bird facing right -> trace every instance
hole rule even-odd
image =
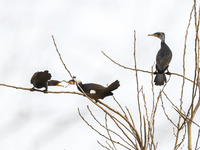
[[[39,72],[39,71],[34,73],[34,75],[32,77],[30,83],[31,81],[31,85],[32,83],[34,87],[30,90],[33,91],[36,89],[34,88],[43,88],[43,87],[45,88],[44,93],[46,93],[48,89],[48,86],[62,86],[58,83],[60,83],[63,81],[51,80],[50,80],[52,76],[51,75],[48,70],[43,71]]]
[[[149,34],[148,36],[153,36],[159,38],[161,41],[161,47],[157,54],[156,59],[156,71],[153,73],[157,75],[156,76],[154,80],[155,84],[156,85],[160,85],[158,86],[164,85],[165,81],[166,83],[166,78],[165,74],[169,74],[170,74],[168,70],[169,64],[172,58],[172,52],[165,42],[165,34],[162,32],[157,32],[153,34]],[[165,73],[166,69],[168,71]]]

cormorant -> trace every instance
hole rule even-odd
[[[31,83],[31,85],[32,83],[34,87],[32,89],[33,92],[35,89],[36,88],[43,88],[43,87],[45,88],[44,93],[48,90],[48,86],[61,86],[59,85],[60,81],[54,80],[50,80],[52,76],[51,75],[46,69],[44,72],[35,72],[30,81]]]
[[[165,34],[162,32],[157,32],[153,34],[149,34],[148,36],[153,36],[158,37],[161,41],[161,47],[157,54],[156,59],[156,71],[153,73],[157,75],[156,76],[154,80],[155,84],[156,85],[160,85],[158,86],[164,85],[164,84],[166,81],[165,71],[167,70],[166,74],[170,74],[170,72],[168,70],[169,64],[172,58],[172,53],[170,49],[165,42]]]
[[[103,87],[102,85],[92,83],[82,84],[82,82],[78,79],[76,77],[72,77],[75,78],[67,82],[70,84],[76,84],[76,81],[88,97],[92,98],[93,99],[94,99],[97,103],[99,99],[103,99],[107,96],[109,96],[113,95],[112,91],[117,89],[120,85],[118,80],[117,80],[111,84],[107,87]],[[81,92],[82,92],[81,90],[77,85],[78,90]]]

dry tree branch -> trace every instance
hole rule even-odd
[[[109,130],[108,131],[108,126],[107,122],[108,122],[107,118],[107,114],[105,112],[105,120],[106,130],[110,139],[111,143],[112,143],[115,150],[117,150],[111,136]],[[111,147],[111,146],[110,145],[110,147]]]
[[[103,137],[108,140],[110,140],[110,138],[106,136],[101,133],[90,124],[86,121],[84,117],[82,116],[80,111],[78,107],[78,112],[83,121],[96,132]],[[112,140],[114,143],[121,145],[121,146],[126,148],[129,149],[131,149],[127,147],[119,142]],[[132,145],[131,144],[131,146],[132,146]],[[133,146],[133,148],[134,148],[134,147]]]
[[[183,138],[182,138],[180,143],[176,145],[175,149],[177,150],[181,145],[184,141],[185,140],[186,132],[186,125],[184,123],[185,130],[184,131]]]
[[[152,92],[153,96],[152,94],[153,98],[153,104],[152,109],[151,116],[150,120],[152,120],[153,113],[155,105],[155,96],[154,89],[154,85],[153,81],[154,81],[153,77],[153,73],[151,75],[151,88]],[[153,66],[154,68],[155,63],[155,61],[151,68],[151,72],[153,72]],[[154,124],[153,122],[152,126]]]
[[[129,67],[127,67],[118,63],[112,59],[102,51],[103,55],[107,57],[109,59],[115,64],[125,69],[135,71],[140,71],[141,72],[153,74],[153,72],[140,69],[136,69]],[[194,81],[184,76],[177,73],[174,73],[170,72],[172,76],[173,75],[174,75],[184,78],[189,81],[193,83],[194,83]],[[196,82],[195,84],[197,84]]]
[[[126,112],[124,110],[120,104],[116,99],[114,96],[112,96],[115,101],[120,108],[124,114],[124,116],[128,119]]]
[[[109,141],[106,141],[107,145],[113,150],[114,150],[108,142]]]
[[[199,129],[197,138],[196,143],[195,150],[198,150],[200,147],[198,148],[197,148],[200,136],[200,129]]]
[[[0,86],[5,86],[6,87],[18,89],[25,90],[29,91],[34,92],[35,91],[39,92],[44,93],[44,92],[45,91],[36,89],[33,91],[31,91],[33,89],[31,88],[27,88],[15,86],[6,84],[0,84]],[[64,91],[46,91],[45,95],[46,93],[50,93],[59,94],[64,93],[75,94],[85,96],[83,94],[78,92]]]
[[[154,110],[156,106],[157,108],[157,104],[155,107],[155,100],[154,85],[154,80],[153,73],[151,73],[151,87],[153,99],[153,104],[151,112],[151,116],[150,119],[146,118],[148,119],[148,123],[149,127],[148,126],[149,131],[148,140],[148,142],[151,137],[151,142],[150,146],[152,147],[153,145],[154,149],[155,150],[156,148],[156,146],[154,140],[154,136],[155,128],[154,121],[155,123],[154,118],[155,117]],[[154,62],[151,68],[151,72],[153,72],[153,68],[155,64],[155,62]]]
[[[192,13],[194,9],[194,6],[193,6],[191,11],[190,14],[188,25],[186,29],[185,40],[184,44],[183,59],[183,74],[185,77],[185,58],[186,54],[187,42],[188,32],[191,22],[192,17]],[[183,79],[182,88],[181,92],[180,105],[181,110],[182,108],[182,103],[184,102],[182,102],[184,90],[185,79]]]
[[[143,142],[143,139],[142,136],[143,138],[142,133],[142,117],[140,103],[140,99],[139,92],[140,94],[139,88],[139,84],[137,70],[135,72],[136,81],[137,91],[137,96],[138,108],[140,119],[140,132],[141,142]],[[135,63],[134,68],[137,69],[136,52],[136,32],[134,29],[134,50],[133,54],[134,58],[134,65]]]
[[[196,81],[199,75],[199,68],[198,70],[199,66],[199,54],[197,50],[198,38],[198,34],[197,36],[198,32],[197,21],[196,4],[196,0],[194,0],[194,4],[193,8],[194,12],[194,19],[196,32],[195,43],[194,49],[195,57],[195,64],[194,77],[194,81]],[[193,85],[192,96],[191,110],[191,112],[189,108],[189,110],[191,113],[191,118],[193,118],[194,114],[193,116],[194,101],[194,100],[196,96],[197,87],[194,83]],[[190,126],[188,123],[188,127]],[[190,131],[190,129],[187,130]],[[190,147],[191,149],[191,146]]]
[[[135,125],[131,114],[128,108],[126,106],[126,109],[128,113],[134,127],[135,127]]]
[[[192,9],[190,13],[190,16],[187,28],[186,29],[185,40],[184,44],[183,59],[183,76],[185,76],[185,58],[186,54],[187,40],[188,32],[190,25],[192,17],[193,7],[192,8]],[[179,117],[177,125],[177,129],[175,142],[174,149],[177,149],[178,145],[176,144],[178,144],[179,134],[181,129],[183,128],[184,124],[180,125],[181,119],[182,118],[180,114]],[[183,97],[184,92],[185,78],[183,78],[183,81],[181,91],[180,105],[180,109],[182,112]],[[168,97],[167,99],[171,102]],[[166,93],[165,96],[167,97]],[[192,82],[195,83],[195,82],[196,81]],[[174,103],[173,106],[175,106]],[[194,83],[193,85],[195,85]]]
[[[162,97],[160,97],[161,101],[161,105],[163,109],[163,111],[168,120],[178,129],[178,127],[170,118],[167,114],[165,110],[164,103]]]
[[[98,141],[97,140],[98,144],[99,144],[104,148],[108,150],[111,150],[108,148]]]
[[[196,29],[196,39],[197,43],[198,55],[198,69],[197,67],[198,75],[198,79],[197,80],[200,78],[199,75],[200,77],[199,72],[199,63],[200,59],[199,61],[200,48],[200,44],[199,33],[199,29],[200,15],[200,7],[199,9],[198,24],[195,25]],[[199,94],[199,99],[193,111],[193,116],[192,114],[191,118],[192,120],[195,115],[200,105],[200,96]],[[200,89],[199,92],[200,94]]]
[[[164,89],[169,81],[171,76],[170,74],[168,81],[167,79],[167,81],[165,85],[164,84],[158,95],[156,103],[154,109],[153,107],[154,110],[153,111],[152,120],[154,121],[155,116],[158,105],[160,97],[161,97],[164,90]]]
[[[180,111],[177,107],[171,107],[175,109],[173,110],[177,110],[175,111],[180,114],[183,119],[187,122],[189,121],[194,124],[198,127],[200,128],[200,125],[199,125],[190,118],[186,117],[188,116],[186,115],[181,112]]]
[[[195,62],[194,79],[194,83],[196,80],[198,84],[199,72],[199,57],[200,51],[199,34],[199,23],[197,23],[200,19],[200,14],[198,18],[197,19],[197,14],[196,10],[197,10],[196,4],[196,0],[194,0],[194,7],[193,5],[194,13],[194,21],[196,33],[195,42],[194,50],[195,56]],[[200,99],[200,94],[199,96],[198,102],[197,103],[195,107],[194,104],[194,100],[196,96],[197,92],[197,87],[198,89],[199,85],[193,84],[192,97],[191,107],[190,107],[187,114],[188,117],[190,112],[191,116],[190,114],[190,120],[187,121],[188,137],[188,149],[191,150],[192,150],[192,122],[195,115],[200,105],[199,99]],[[199,90],[199,95],[200,93],[200,91]]]
[[[119,123],[127,130],[129,130],[125,125],[118,120],[113,116],[111,117],[110,115],[111,118],[117,126],[122,132],[129,141],[134,145],[135,149],[139,149],[138,148],[137,146],[127,134],[118,123]],[[138,137],[134,135],[133,135],[139,144],[141,144],[140,138],[139,140]],[[140,146],[141,148],[141,145]]]
[[[71,73],[66,66],[63,60],[59,51],[55,42],[54,36],[52,34],[52,38],[57,52],[62,63],[65,69],[66,71],[67,69],[67,71],[71,77],[72,79],[73,77]]]
[[[109,129],[100,123],[97,118],[96,118],[92,112],[89,108],[89,106],[87,106],[88,111],[89,109],[90,114],[97,123],[106,130],[110,132],[111,132],[117,136],[121,139],[123,140],[121,141],[123,141],[127,144],[133,148],[134,148],[132,145],[122,138],[122,136],[121,136],[117,133],[114,131],[110,129]],[[122,144],[125,148],[126,146]]]

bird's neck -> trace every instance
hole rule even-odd
[[[161,39],[161,43],[165,43],[165,39]]]
[[[83,86],[82,82],[77,82],[77,85],[76,85],[79,91],[81,92],[83,91],[79,88],[83,88]]]

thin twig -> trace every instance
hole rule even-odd
[[[38,92],[44,93],[44,91],[42,90],[34,89],[34,91],[31,89],[33,88],[27,88],[16,86],[5,84],[0,84],[0,86],[5,86],[6,87],[18,89],[25,90],[33,92],[35,91]],[[78,92],[64,91],[46,91],[45,94],[48,93],[60,94],[65,93],[73,94],[82,95],[83,97],[83,94]]]
[[[196,147],[198,147],[198,144],[200,136],[200,129],[199,129],[197,138],[196,143],[195,150],[196,150],[200,149]]]
[[[165,109],[162,97],[160,97],[161,101],[161,105],[163,109],[165,115],[170,122],[178,129],[177,125],[170,119],[165,110]]]
[[[190,121],[192,123],[199,127],[200,127],[200,125],[199,125],[195,122],[192,120],[190,119],[192,118],[187,118],[187,116],[181,112],[180,111],[177,107],[171,107],[175,109],[173,110],[176,110],[181,116],[185,121],[186,119],[186,122]]]
[[[98,121],[98,120],[94,115],[90,109],[88,105],[87,108],[89,110],[90,114],[97,123],[102,127],[110,132],[111,132],[116,135],[121,139],[123,140],[121,141],[123,141],[127,144],[133,148],[134,148],[134,147],[121,137],[119,134],[112,130],[107,128]],[[124,146],[126,145],[121,144],[121,146],[128,148],[129,147]]]
[[[132,70],[133,71],[137,71],[147,73],[153,74],[154,72],[142,70],[143,69],[136,69],[129,67],[124,66],[118,63],[112,59],[102,51],[103,55],[107,57],[109,59],[114,63],[119,66],[125,69]],[[173,75],[179,76],[183,78],[184,78],[189,81],[193,83],[194,83],[194,81],[184,76],[177,73],[174,73],[170,72],[172,76]],[[197,84],[196,82],[195,84]]]
[[[104,148],[108,150],[110,150],[110,149],[102,144],[98,141],[97,140],[98,144],[99,144]]]
[[[85,123],[95,131],[100,135],[105,138],[105,139],[110,140],[109,138],[101,133],[90,124],[89,124],[81,114],[79,109],[78,107],[78,111],[79,115]],[[130,149],[119,142],[113,140],[113,142],[122,146],[128,149]]]
[[[117,150],[111,136],[109,131],[108,128],[107,120],[108,122],[107,118],[107,114],[105,112],[105,122],[106,130],[110,139],[111,143],[112,143],[115,150]],[[110,147],[111,147],[111,146],[110,145]]]
[[[113,95],[113,98],[120,108],[124,114],[124,115],[128,120],[128,118],[125,111],[124,110],[120,104]]]
[[[139,85],[138,78],[137,70],[135,72],[136,81],[137,91],[137,96],[138,108],[140,119],[140,131],[141,143],[139,143],[141,148],[143,148],[142,141],[143,143],[143,139],[142,136],[143,138],[142,133],[142,117],[140,105],[139,89]],[[136,31],[134,31],[134,50],[133,54],[134,58],[134,65],[135,63],[134,68],[137,69],[137,68],[136,53]]]

